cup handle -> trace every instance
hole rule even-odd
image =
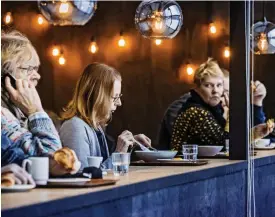
[[[28,163],[31,168],[32,162],[32,161],[28,159],[25,159],[24,161],[23,159],[22,168],[28,172],[30,171],[27,171],[27,167]]]

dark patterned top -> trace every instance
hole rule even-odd
[[[191,144],[206,145],[220,146],[224,146],[225,141],[228,137],[228,133],[224,129],[225,125],[225,121],[222,116],[223,110],[220,106],[216,107],[211,107],[205,104],[198,94],[194,91],[192,91],[192,96],[190,100],[188,100],[186,107],[181,110],[178,115],[176,119],[175,123],[173,127],[172,136],[170,147],[176,150],[181,152],[182,147],[183,143]]]

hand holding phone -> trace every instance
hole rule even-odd
[[[16,79],[14,78],[15,77],[10,74],[10,73],[6,73],[2,76],[1,77],[2,87],[3,85],[6,89],[6,79],[8,76],[12,87],[16,89]]]
[[[10,100],[17,106],[21,109],[24,114],[28,116],[36,112],[41,112],[44,110],[43,109],[40,98],[34,85],[28,83],[28,81],[20,79],[16,80],[16,88],[12,87],[11,81],[10,77],[9,77],[5,79],[5,87],[10,96]]]

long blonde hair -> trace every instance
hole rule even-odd
[[[99,123],[102,127],[102,125],[106,124],[109,118],[109,112],[110,102],[112,99],[113,86],[116,79],[121,81],[121,76],[119,72],[115,69],[107,65],[99,63],[93,63],[88,65],[85,69],[83,73],[77,82],[75,90],[73,95],[73,99],[69,103],[61,115],[61,120],[66,120],[76,116],[80,117],[82,119],[91,126],[97,130]]]
[[[37,60],[40,65],[39,58],[35,49],[31,43],[28,38],[18,31],[14,30],[6,33],[4,32],[1,33],[1,65],[2,73],[9,73],[15,76],[16,67],[23,63],[24,62],[29,60],[33,58],[34,56]]]

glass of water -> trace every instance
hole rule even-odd
[[[113,172],[115,176],[118,176],[127,174],[129,170],[130,158],[130,153],[113,153],[112,156],[112,158]]]
[[[198,150],[198,145],[192,144],[188,145],[182,145],[182,148],[183,160],[188,161],[195,161],[197,160]]]

